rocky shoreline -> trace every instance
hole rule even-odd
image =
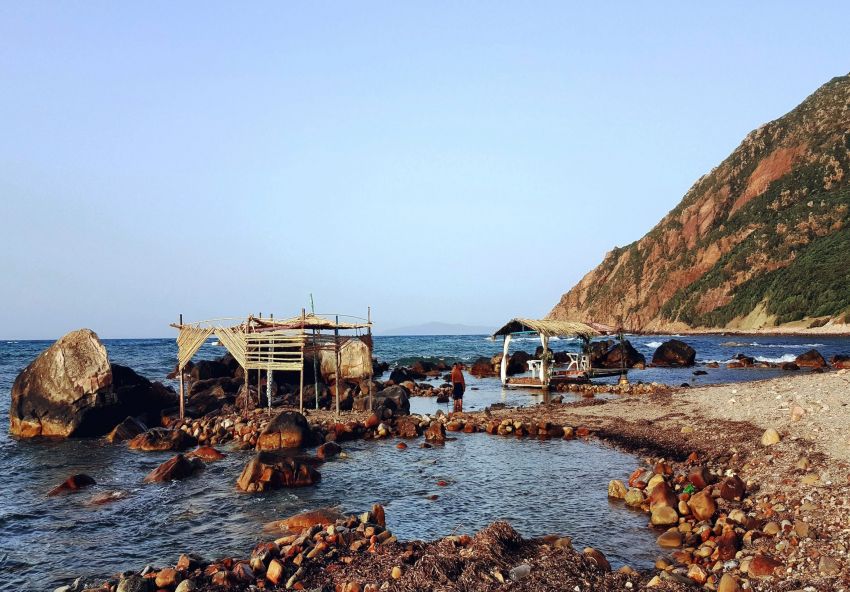
[[[572,549],[566,532],[525,541],[506,524],[495,524],[472,536],[453,536],[429,543],[397,541],[386,529],[381,509],[301,527],[239,560],[230,558],[206,562],[188,555],[171,568],[152,569],[112,580],[97,590],[251,590],[265,588],[343,590],[530,590],[559,589],[602,590],[644,589],[775,590],[838,590],[850,583],[847,551],[850,547],[847,435],[837,433],[829,444],[798,433],[815,412],[826,416],[821,420],[842,421],[847,413],[840,404],[827,411],[810,407],[806,389],[847,390],[847,371],[801,375],[746,385],[728,385],[617,398],[612,400],[595,399],[522,408],[493,408],[473,413],[427,416],[393,415],[381,418],[367,412],[347,414],[344,424],[325,411],[308,413],[310,429],[328,443],[355,438],[399,438],[400,450],[425,436],[420,446],[438,445],[453,432],[486,432],[496,437],[589,438],[646,456],[628,483],[611,482],[608,495],[647,513],[648,527],[658,529],[660,558],[652,572],[640,574],[626,567],[613,574],[599,551]],[[730,389],[739,394],[745,390],[763,406],[780,407],[787,422],[763,413],[776,425],[766,426],[751,418],[715,416]],[[269,426],[258,409],[253,419],[220,417],[218,428],[200,430],[224,441],[237,440],[246,448]],[[793,405],[777,405],[775,390],[785,382],[803,396]],[[197,429],[192,423],[171,426],[181,431]],[[829,445],[843,442],[844,453]]]

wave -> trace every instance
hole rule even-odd
[[[644,344],[645,347],[656,349],[662,345],[662,342],[658,341],[652,341]]]
[[[786,362],[794,362],[797,356],[793,354],[785,354],[778,357],[765,357],[761,356],[753,358],[757,362],[765,362],[778,364]],[[735,358],[725,360],[709,359],[703,359],[697,360],[698,364],[703,364],[703,365],[712,363],[727,364],[739,361]]]
[[[748,347],[771,348],[782,348],[786,349],[797,348],[810,348],[823,347],[826,345],[822,343],[787,344],[763,344],[756,342],[747,343],[741,342],[723,342],[718,345],[722,347]]]

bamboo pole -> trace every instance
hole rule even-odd
[[[304,343],[305,343],[303,339],[300,345],[301,357],[300,377],[299,392],[299,410],[303,415],[304,407]],[[301,332],[303,338],[305,320],[306,313],[303,307],[301,313],[302,327]]]
[[[181,420],[185,418],[185,393],[184,384],[183,367],[179,359],[179,353],[178,355],[179,391],[179,416]],[[183,315],[179,314],[179,323],[182,328],[183,320]]]
[[[340,386],[339,375],[340,357],[338,319],[338,314],[336,317],[336,325],[334,329],[335,353],[336,360],[335,369],[336,411],[336,415],[339,416],[340,412]]]
[[[373,375],[374,371],[372,363],[372,356],[373,350],[371,330],[371,309],[370,305],[367,309],[367,332],[369,344],[369,378],[368,382],[369,388],[369,412],[373,411],[373,390],[374,392]]]

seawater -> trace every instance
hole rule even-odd
[[[386,506],[390,529],[401,539],[432,539],[455,532],[471,533],[497,519],[507,519],[526,537],[553,533],[572,536],[577,546],[593,546],[603,551],[614,564],[647,569],[658,554],[646,517],[607,500],[607,481],[626,477],[640,460],[599,444],[576,441],[526,441],[460,434],[443,448],[395,450],[394,441],[345,443],[346,458],[322,466],[322,482],[316,487],[252,495],[238,493],[233,484],[251,453],[227,451],[225,460],[210,464],[200,476],[177,483],[142,485],[142,477],[172,454],[135,452],[97,440],[19,441],[8,437],[8,419],[1,422],[0,433],[0,590],[50,590],[83,575],[95,581],[123,570],[174,563],[181,552],[196,552],[209,557],[246,555],[255,543],[275,536],[263,531],[264,524],[304,510],[335,504],[345,511],[363,511],[378,501]],[[740,352],[762,358],[792,357],[814,346],[826,356],[850,351],[847,338],[761,337],[757,339],[700,336],[682,338],[696,348],[698,361],[727,360]],[[417,357],[470,360],[499,353],[502,345],[480,336],[444,337],[375,337],[375,354],[382,360],[400,364]],[[172,339],[153,340],[104,340],[112,362],[128,365],[152,380],[162,380],[175,363],[176,346]],[[8,409],[13,378],[52,342],[46,341],[0,342],[0,408]],[[648,370],[630,372],[632,380],[701,384],[757,379],[777,375],[776,370],[720,370],[696,378],[690,370]],[[498,401],[519,405],[540,401],[538,392],[504,391],[496,379],[470,380],[465,405],[476,409]],[[78,471],[92,475],[99,484],[79,494],[48,498],[45,492]],[[632,344],[648,357],[663,337],[631,337]],[[103,506],[91,505],[93,496],[119,490],[127,497]],[[415,398],[411,405],[416,412],[434,412],[437,407],[432,398]],[[222,348],[206,344],[198,355],[210,359],[223,353]],[[512,346],[532,352],[538,343],[520,340]],[[569,349],[577,345],[564,339],[552,343],[554,349]]]

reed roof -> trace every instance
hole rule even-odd
[[[514,318],[493,334],[494,337],[499,336],[503,336],[515,333],[532,332],[539,333],[548,337],[559,336],[585,336],[589,337],[601,334],[597,330],[585,323],[574,321],[566,321],[562,320]]]

